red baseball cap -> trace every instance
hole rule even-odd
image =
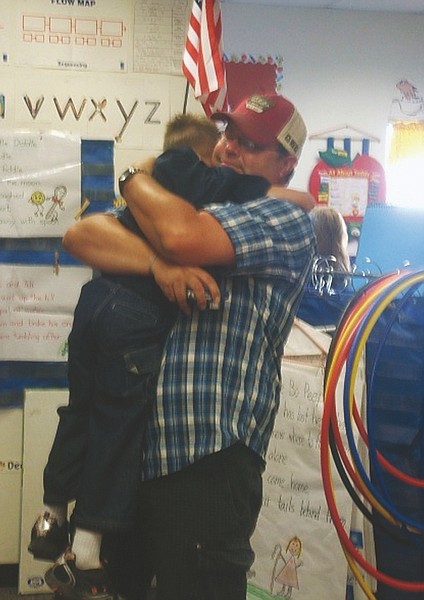
[[[211,119],[234,123],[245,137],[260,145],[268,146],[276,142],[280,143],[289,153],[299,158],[307,135],[307,131],[303,119],[293,104],[286,98],[278,94],[264,95],[255,94],[244,100],[231,112],[217,112],[212,115]]]

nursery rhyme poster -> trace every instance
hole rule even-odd
[[[67,361],[67,339],[72,326],[74,309],[83,284],[91,279],[92,273],[91,269],[84,267],[60,267],[58,274],[54,272],[53,266],[8,265],[0,265],[0,360]]]
[[[345,600],[347,565],[327,505],[322,484],[320,461],[320,435],[323,401],[323,364],[319,365],[319,348],[315,347],[315,355],[292,357],[284,359],[282,364],[283,386],[280,406],[266,457],[267,465],[264,474],[263,504],[252,543],[256,558],[249,575],[249,600],[314,600],[326,598]],[[343,522],[348,530],[351,522],[352,500],[336,476],[334,484],[338,508]],[[358,398],[362,397],[363,381],[359,381]],[[340,407],[342,390],[338,389],[338,402]],[[314,336],[329,337],[315,331]],[[344,434],[342,414],[340,431]]]

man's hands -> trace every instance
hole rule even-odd
[[[220,300],[220,290],[214,278],[206,271],[199,267],[180,266],[169,263],[158,257],[152,266],[151,271],[157,283],[166,297],[172,302],[177,303],[180,309],[187,315],[191,314],[192,308],[187,299],[187,290],[192,289],[198,307],[201,311],[207,308],[207,299],[205,293],[209,293],[213,303],[219,304]]]
[[[67,251],[87,264],[106,273],[123,274],[139,276],[153,275],[166,297],[171,301],[176,303],[187,314],[191,314],[191,308],[187,300],[187,289],[191,289],[195,296],[198,308],[202,310],[206,308],[207,304],[205,292],[209,293],[214,303],[220,303],[220,292],[217,284],[212,276],[205,270],[199,267],[185,266],[179,266],[158,256],[152,260],[155,255],[155,251],[144,239],[127,230],[114,216],[103,214],[91,215],[71,226],[64,236],[63,244]]]

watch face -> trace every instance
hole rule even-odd
[[[124,185],[128,179],[129,179],[134,175],[138,173],[146,173],[145,169],[141,169],[133,167],[129,167],[119,178],[118,180],[119,190],[122,197],[123,195],[123,191]]]
[[[119,178],[119,190],[122,197],[123,195],[123,188],[126,181],[133,173],[133,169],[132,168],[128,168]]]
[[[120,182],[125,182],[125,181],[128,177],[128,176],[132,174],[132,169],[130,168],[125,171],[122,174],[119,179]]]

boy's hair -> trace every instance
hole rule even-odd
[[[178,147],[185,146],[191,147],[202,160],[210,160],[213,150],[220,136],[218,129],[215,123],[205,116],[196,114],[177,114],[174,118],[169,121],[165,129],[163,148],[164,151]]]

